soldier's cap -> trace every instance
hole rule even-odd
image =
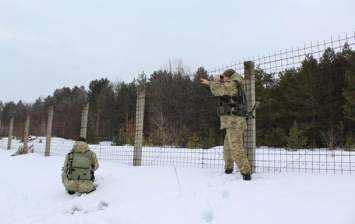
[[[225,70],[222,74],[222,76],[230,77],[235,73],[236,73],[234,69],[229,69]]]
[[[80,137],[75,141],[79,141],[86,142],[86,139],[84,137]]]

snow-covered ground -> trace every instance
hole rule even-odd
[[[117,162],[100,161],[100,167],[96,173],[97,190],[90,194],[76,195],[68,195],[65,191],[60,179],[61,169],[67,149],[59,146],[53,147],[51,156],[45,157],[42,152],[36,151],[25,155],[11,156],[17,149],[17,143],[13,141],[14,145],[11,150],[6,150],[4,144],[0,144],[0,168],[1,172],[0,191],[0,223],[7,224],[41,224],[62,223],[69,224],[73,223],[152,224],[193,224],[204,223],[233,224],[237,223],[260,224],[355,224],[355,176],[350,174],[295,173],[281,172],[260,173],[252,174],[253,181],[242,181],[240,174],[225,175],[222,169],[185,168],[170,166],[145,166],[135,167]],[[73,145],[73,140],[65,140],[67,145]]]

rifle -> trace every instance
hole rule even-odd
[[[261,102],[257,101],[256,102],[253,107],[251,111],[246,114],[246,120],[248,121],[250,119],[254,119],[255,117],[253,113],[256,108],[259,104]]]

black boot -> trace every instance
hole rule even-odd
[[[233,171],[233,169],[226,169],[225,172],[227,174],[231,174]]]
[[[251,174],[242,174],[243,178],[243,180],[249,181],[250,179],[251,181]]]
[[[69,195],[75,194],[75,191],[67,191]]]

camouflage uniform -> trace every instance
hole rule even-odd
[[[233,170],[234,162],[235,162],[241,174],[251,174],[251,167],[248,160],[247,155],[243,146],[243,134],[247,127],[246,121],[245,117],[238,116],[234,115],[220,115],[221,130],[226,128],[226,134],[224,142],[223,154],[225,163],[225,170]],[[233,96],[237,95],[238,90],[236,84],[234,80],[236,80],[243,83],[243,78],[239,74],[235,73],[231,75],[229,80],[222,82],[218,80],[209,81],[209,85],[213,95],[218,96]]]
[[[95,190],[94,184],[94,179],[92,180],[68,180],[67,173],[68,175],[68,169],[67,165],[69,157],[69,153],[65,159],[62,175],[62,181],[68,193],[69,192],[76,192],[87,193],[92,191]],[[76,141],[75,143],[72,151],[76,153],[84,153],[90,150],[87,143],[82,141]],[[95,153],[91,151],[91,155],[93,171],[95,172],[99,167],[99,165],[97,157]]]

